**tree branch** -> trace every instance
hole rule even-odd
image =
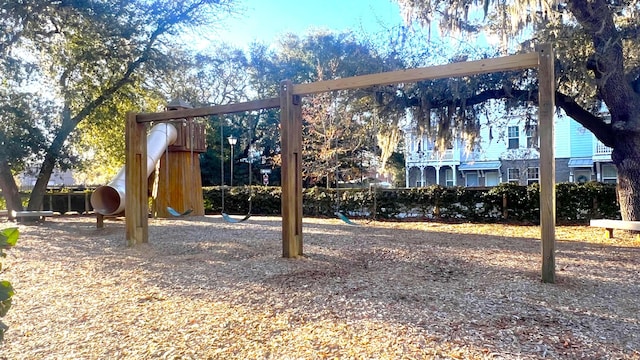
[[[606,146],[613,147],[614,141],[614,137],[611,125],[604,122],[603,118],[597,116],[586,110],[574,101],[574,99],[566,95],[556,91],[555,101],[557,106],[563,109],[567,115],[576,121],[590,131]]]
[[[556,92],[555,97],[556,106],[564,110],[566,114],[590,131],[606,146],[613,147],[614,141],[614,135],[611,125],[604,122],[603,118],[597,116],[586,110],[581,106],[575,102],[573,98],[560,92]],[[429,109],[446,108],[453,108],[468,107],[481,104],[492,99],[515,99],[522,102],[529,101],[538,104],[538,93],[537,89],[528,90],[508,89],[503,88],[483,91],[465,99],[437,99],[429,102]],[[424,106],[421,99],[417,97],[413,97],[408,99],[402,99],[399,101],[405,101],[409,107],[415,107]]]

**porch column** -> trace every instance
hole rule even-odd
[[[456,165],[454,164],[455,165],[451,165],[452,170],[453,182],[453,186],[457,186],[457,174]]]
[[[410,187],[409,179],[410,173],[410,169],[409,167],[405,167],[405,186],[406,188]]]
[[[436,181],[435,181],[437,185],[440,185],[440,166],[434,166],[435,169]]]

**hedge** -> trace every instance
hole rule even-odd
[[[315,217],[329,217],[340,211],[351,217],[360,218],[375,218],[381,220],[458,220],[478,222],[513,221],[539,224],[539,185],[522,186],[504,182],[498,186],[490,188],[476,188],[432,186],[420,188],[394,189],[329,189],[317,187],[303,190],[303,215]],[[559,183],[556,187],[556,214],[558,223],[584,223],[593,218],[620,219],[615,185],[592,182],[583,184],[569,183]],[[251,196],[251,213],[259,215],[280,215],[281,191],[279,187],[245,186],[224,189],[224,211],[231,214],[245,214],[249,212],[249,199]],[[220,187],[206,187],[203,192],[206,213],[220,213],[222,209],[222,196]]]
[[[418,188],[392,189],[375,188],[369,189],[329,189],[317,187],[303,190],[303,215],[314,217],[332,217],[338,211],[355,218],[375,218],[379,220],[423,220],[430,219],[446,221],[453,220],[479,222],[514,221],[539,224],[539,184],[527,186],[504,183],[495,187],[486,188],[449,187],[433,186]],[[559,183],[556,187],[556,215],[558,223],[585,223],[594,218],[620,219],[619,204],[616,200],[616,185],[590,182],[585,184]],[[277,187],[224,187],[224,211],[230,214],[248,214],[251,197],[251,213],[258,215],[280,215],[281,188]],[[64,192],[46,194],[43,209],[64,213],[70,211],[85,213],[92,210],[89,202],[90,192]],[[203,191],[205,212],[211,214],[222,212],[222,195],[220,187],[204,187]]]

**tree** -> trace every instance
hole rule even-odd
[[[452,2],[439,0],[431,1],[397,0],[407,20],[418,20],[424,25],[430,25],[432,21],[440,20],[440,27],[445,33],[484,31],[498,35],[505,51],[513,43],[519,41],[524,50],[530,51],[532,42],[553,42],[557,56],[556,64],[557,90],[555,96],[557,106],[590,131],[604,144],[613,148],[612,159],[618,170],[618,192],[623,220],[640,220],[640,67],[639,50],[640,28],[638,24],[640,9],[637,1],[573,0],[562,2],[544,0],[539,2],[515,0],[501,2],[485,0],[483,10],[474,12],[475,2],[466,0]],[[463,108],[489,98],[517,99],[535,101],[535,84],[532,80],[524,81],[505,77],[500,81],[491,82],[502,86],[480,88],[462,101],[451,97],[440,103],[440,108]],[[601,103],[606,106],[607,117],[601,111]],[[483,11],[486,16],[476,16]],[[425,94],[432,98],[433,94]]]
[[[342,91],[305,97],[303,104],[304,133],[303,138],[303,174],[307,185],[317,184],[330,185],[338,180],[343,181],[361,178],[363,173],[362,162],[365,152],[375,153],[376,130],[381,128],[374,123],[382,120],[376,116],[376,105],[371,94],[375,93],[376,89],[365,89],[356,91]],[[390,64],[397,64],[381,56],[371,44],[348,33],[313,32],[302,37],[290,34],[284,36],[274,52],[259,46],[252,49],[251,63],[254,74],[253,78],[266,89],[265,94],[277,95],[277,85],[281,79],[289,79],[296,83],[311,82],[391,70]]]
[[[44,126],[52,121],[48,118],[49,110],[48,105],[37,101],[32,94],[24,93],[12,93],[5,89],[0,89],[0,146],[0,188],[6,196],[8,209],[23,209],[17,186],[9,169],[25,170],[27,159],[38,159],[43,152],[46,141],[46,137],[43,131]],[[10,211],[8,216],[12,216]]]
[[[29,200],[28,208],[35,211],[41,207],[45,190],[55,165],[69,163],[75,130],[84,121],[95,120],[106,105],[117,106],[118,96],[137,93],[133,89],[146,87],[147,76],[160,73],[168,62],[171,49],[180,46],[174,41],[181,30],[213,23],[232,0],[158,0],[154,1],[126,0],[55,1],[39,0],[26,6],[20,2],[3,2],[0,6],[0,26],[4,30],[0,36],[0,52],[4,68],[10,68],[7,64],[22,63],[13,73],[24,72],[27,67],[37,69],[39,92],[47,94],[57,102],[57,114],[50,113],[49,117],[54,119],[47,129],[45,145],[39,155],[42,159],[22,158],[39,164],[39,175]],[[10,174],[17,169],[12,164],[2,160],[0,164],[0,185],[6,197],[12,197],[15,184]],[[129,109],[133,111],[147,108],[143,101],[137,101],[136,106]],[[26,112],[18,122],[33,121]],[[19,202],[8,198],[10,206],[17,207]],[[12,93],[19,93],[21,89],[11,88]],[[4,76],[11,78],[18,76],[10,73]]]

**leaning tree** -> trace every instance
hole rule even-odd
[[[556,65],[557,87],[555,104],[568,115],[594,134],[603,144],[612,148],[612,159],[618,171],[618,192],[622,217],[626,220],[640,220],[640,51],[640,3],[636,0],[570,0],[565,2],[552,0],[533,1],[529,0],[484,1],[466,0],[397,0],[408,22],[417,21],[427,28],[436,22],[444,33],[489,33],[500,41],[504,52],[522,50],[529,51],[532,43],[552,42],[557,56]],[[434,95],[434,88],[423,87],[422,91],[416,91],[404,101],[426,110],[441,109],[439,118],[451,124],[452,114],[459,114],[457,122],[471,129],[478,124],[473,119],[474,106],[488,99],[495,98],[535,102],[535,83],[524,74],[504,74],[502,79],[485,77],[485,82],[477,80],[475,90],[466,92],[467,96],[455,96],[466,91],[464,81],[456,81],[453,89],[446,87],[449,95]],[[603,113],[603,103],[607,109]]]

